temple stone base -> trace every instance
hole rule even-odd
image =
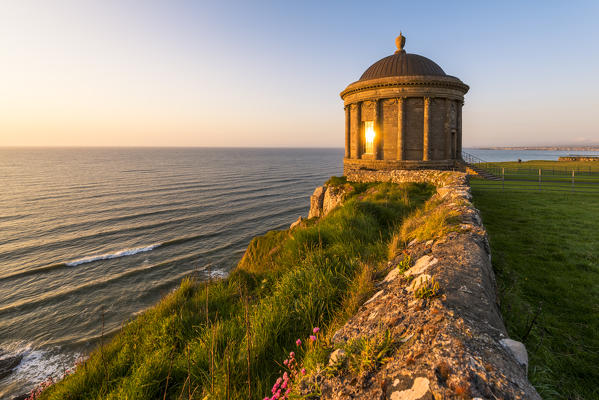
[[[397,170],[413,170],[426,169],[441,170],[464,171],[464,163],[460,160],[433,160],[429,161],[413,160],[406,160],[402,161],[392,160],[381,160],[355,159],[345,158],[343,162],[344,164],[344,175],[349,175],[354,172],[368,170],[388,171]]]

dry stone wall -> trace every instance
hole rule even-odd
[[[598,161],[599,163],[599,157],[595,156],[562,156],[558,158],[558,161],[583,161],[587,162]]]
[[[478,211],[473,207],[466,174],[459,172],[424,170],[420,171],[361,171],[348,176],[349,181],[429,182],[437,186],[436,196],[441,202],[441,206],[457,211],[461,219],[458,229],[436,240],[410,243],[404,253],[389,261],[389,271],[385,279],[377,284],[377,291],[333,337],[333,345],[338,348],[359,338],[374,338],[382,331],[390,332],[397,346],[379,366],[359,376],[338,371],[333,373],[325,370],[312,376],[304,384],[306,394],[319,386],[322,399],[389,399],[393,400],[442,399],[541,399],[527,379],[527,355],[524,345],[509,338],[499,310],[495,280],[487,236]],[[438,285],[439,294],[429,297],[416,296],[416,292],[424,286],[431,287],[434,282]],[[331,356],[330,365],[341,365],[347,356],[343,350],[336,350]],[[409,255],[414,262],[410,269],[402,273],[397,266]],[[316,195],[325,198],[319,191]]]

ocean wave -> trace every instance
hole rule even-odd
[[[96,261],[122,257],[152,250],[158,247],[163,247],[175,245],[199,239],[207,239],[235,231],[233,228],[225,231],[204,233],[203,234],[180,237],[144,247],[136,248],[131,248],[112,253],[88,256],[68,262],[61,262],[45,266],[14,272],[0,277],[0,282],[4,281],[48,272],[60,269],[79,265]],[[206,254],[223,249],[223,246],[218,246],[199,253],[197,254]],[[233,243],[229,242],[224,245],[224,248],[231,246]]]
[[[85,257],[68,262],[65,263],[66,266],[75,266],[96,261],[103,260],[118,258],[136,254],[138,253],[151,251],[162,245],[158,243],[143,247],[125,249],[114,253],[103,254],[99,255],[94,255]]]
[[[65,370],[73,367],[77,360],[82,360],[84,356],[79,352],[66,352],[59,347],[43,349],[37,348],[33,343],[17,342],[11,343],[4,343],[0,352],[0,356],[18,356],[22,357],[19,364],[12,371],[7,377],[2,380],[3,384],[0,387],[0,398],[10,398],[26,393],[50,376],[55,379],[59,379],[63,375]]]
[[[146,265],[136,268],[131,268],[122,273],[105,278],[91,281],[70,289],[44,293],[40,298],[20,300],[12,303],[0,308],[0,318],[17,309],[22,313],[30,310],[39,308],[43,306],[74,295],[107,286],[115,282],[125,278],[149,272],[156,269],[167,267],[177,264],[188,262],[200,256],[219,252],[234,246],[242,240],[228,242],[224,245],[174,258],[166,260],[156,264]],[[186,275],[195,273],[193,269],[187,269],[178,275],[162,280],[168,286],[184,277]],[[210,272],[211,278],[217,278],[226,276],[226,272]],[[208,268],[210,264],[206,264],[201,270]],[[152,288],[155,290],[160,287],[160,284]]]

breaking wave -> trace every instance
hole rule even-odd
[[[78,259],[65,263],[66,266],[75,266],[100,260],[112,259],[117,258],[123,257],[153,250],[162,245],[159,243],[157,244],[153,244],[149,246],[143,247],[125,249],[114,253],[105,254],[89,256]]]

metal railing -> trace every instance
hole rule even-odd
[[[462,151],[462,158],[466,163],[471,164],[484,164],[488,163],[488,162],[478,157],[466,152]]]

